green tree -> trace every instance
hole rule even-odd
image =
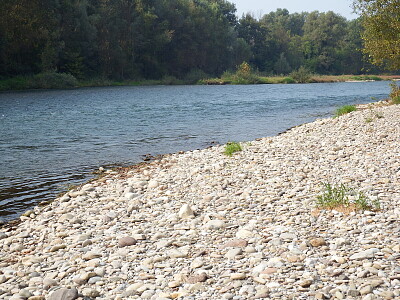
[[[274,68],[276,74],[287,74],[291,72],[291,68],[286,58],[285,53],[282,52],[279,58],[276,62]]]
[[[362,22],[364,29],[362,36],[364,43],[364,52],[370,59],[373,63],[380,66],[384,66],[392,70],[396,70],[400,69],[400,4],[399,0],[354,0],[354,6],[356,11],[360,13],[362,17]]]
[[[342,47],[344,43],[344,39],[347,29],[347,23],[345,18],[330,11],[326,13],[320,13],[316,11],[309,14],[307,17],[303,27],[304,31],[304,37],[303,35],[304,44],[303,44],[306,61],[306,65],[311,71],[323,74],[336,73],[341,73],[341,71],[336,63],[340,58],[337,54],[337,49]]]
[[[265,24],[262,23],[249,14],[247,14],[240,19],[237,28],[238,33],[239,37],[245,40],[250,47],[252,53],[252,57],[249,61],[254,67],[261,71],[272,71],[271,61],[272,62],[272,51],[273,46],[271,42],[271,38],[270,31]]]

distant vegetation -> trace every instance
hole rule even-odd
[[[226,0],[177,0],[159,1],[147,0],[87,1],[71,0],[30,0],[10,1],[3,2],[0,14],[0,89],[40,88],[79,85],[93,85],[127,83],[133,84],[148,83],[177,84],[196,83],[200,80],[208,84],[219,84],[221,80],[227,83],[280,83],[312,82],[312,74],[325,74],[329,75],[373,73],[378,74],[382,71],[363,59],[361,34],[363,30],[360,19],[350,21],[332,12],[290,13],[285,9],[279,9],[258,19],[249,14],[237,18],[235,5]]]

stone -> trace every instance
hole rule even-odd
[[[236,237],[240,239],[248,239],[253,237],[254,235],[255,234],[251,231],[246,229],[240,229],[242,230],[238,230],[237,234],[236,232]]]
[[[358,290],[354,289],[350,289],[347,291],[347,295],[353,297],[357,297],[361,294],[360,293]]]
[[[173,288],[179,287],[182,283],[181,281],[172,281],[168,283],[168,287]]]
[[[31,292],[30,291],[26,289],[23,289],[19,291],[18,295],[24,298],[25,299],[30,298],[28,297],[32,296]]]
[[[179,218],[184,219],[194,217],[194,212],[189,204],[184,204],[180,209],[178,214]]]
[[[43,281],[44,290],[45,289],[49,289],[49,288],[57,285],[58,284],[57,281],[51,278],[45,278]]]
[[[67,248],[66,247],[66,246],[65,244],[62,244],[58,245],[54,245],[50,250],[50,252],[55,252],[59,250]]]
[[[237,256],[242,254],[243,252],[241,248],[234,248],[230,250],[226,253],[225,257],[226,256],[229,259],[233,259]]]
[[[121,247],[125,247],[129,246],[134,245],[137,243],[137,240],[132,237],[128,236],[127,236],[120,238],[118,241],[118,246]]]
[[[297,235],[293,233],[283,233],[280,235],[280,239],[284,240],[285,241],[291,241],[297,239]]]
[[[78,298],[78,291],[74,288],[69,288],[71,289],[65,288],[61,288],[57,290],[56,290],[51,293],[50,294],[48,300],[74,300]]]
[[[202,274],[196,275],[195,275],[188,277],[187,282],[191,284],[199,283],[200,282],[204,282],[208,279],[208,275],[204,272],[200,273]]]
[[[383,291],[379,293],[379,296],[383,298],[384,299],[391,299],[395,298],[395,296],[394,292],[390,291]]]
[[[306,288],[310,287],[313,282],[313,280],[311,279],[304,279],[306,280],[301,280],[299,283],[299,284],[301,287]]]
[[[247,247],[248,243],[246,240],[242,239],[234,239],[224,244],[222,247],[223,248],[233,247],[238,248],[240,247],[241,248]]]
[[[183,258],[187,257],[187,253],[184,253],[176,249],[171,249],[173,250],[168,251],[168,256],[171,258]]]
[[[159,186],[159,182],[155,180],[151,180],[150,182],[149,180],[148,187],[148,188],[153,189],[158,187]]]
[[[97,252],[86,252],[88,253],[84,254],[82,258],[85,260],[91,260],[96,258],[100,258],[102,255],[101,253]]]
[[[204,227],[208,230],[217,230],[225,228],[226,226],[225,222],[222,220],[211,220],[207,222]]]
[[[322,238],[314,238],[309,241],[309,243],[314,247],[320,247],[326,245],[326,241]]]
[[[84,288],[82,291],[82,295],[86,297],[93,298],[99,297],[100,296],[100,292],[92,288]]]
[[[197,258],[193,260],[191,264],[191,268],[193,269],[200,268],[204,265],[204,263],[203,259],[199,258]]]
[[[366,259],[373,258],[378,251],[379,253],[379,249],[375,248],[372,248],[370,249],[355,253],[356,254],[351,255],[349,259],[352,260],[362,260]]]
[[[361,295],[366,295],[372,293],[373,289],[371,285],[367,285],[359,289]]]
[[[231,280],[242,280],[246,278],[246,274],[244,273],[232,273],[230,276]]]

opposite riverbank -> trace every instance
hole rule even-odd
[[[0,299],[60,299],[84,297],[88,299],[306,299],[390,299],[400,297],[400,241],[399,237],[400,201],[400,105],[365,108],[338,118],[323,119],[296,127],[278,136],[265,138],[243,144],[243,150],[230,157],[225,156],[221,146],[169,155],[150,163],[110,172],[103,177],[66,194],[45,207],[37,207],[21,218],[22,222],[14,228],[0,229]],[[380,203],[381,210],[343,213],[335,210],[317,210],[314,204],[323,183],[344,184]]]
[[[198,78],[178,79],[172,76],[168,76],[158,80],[147,80],[135,81],[131,80],[119,81],[113,81],[105,79],[78,80],[70,74],[50,73],[31,76],[23,76],[7,79],[0,80],[0,91],[14,91],[38,89],[66,89],[88,87],[126,86],[174,85],[218,85],[241,84],[284,84],[307,83],[317,83],[367,81],[381,81],[400,80],[400,75],[310,75],[305,78],[295,79],[290,76],[262,76],[253,74],[249,74],[243,78],[241,77],[237,78],[232,74],[228,76],[219,78],[203,79]]]

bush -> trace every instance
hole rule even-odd
[[[242,151],[242,148],[240,144],[236,142],[228,142],[225,146],[224,154],[228,156],[232,156],[235,152]]]
[[[354,111],[358,110],[357,109],[355,105],[345,105],[343,106],[338,108],[335,113],[335,117],[338,117],[351,112]]]
[[[362,75],[358,76],[352,76],[351,79],[359,81],[382,81],[383,79],[377,76],[371,75]]]
[[[362,192],[355,192],[354,189],[349,188],[342,184],[339,186],[333,186],[328,183],[324,183],[323,186],[324,190],[321,195],[317,196],[316,203],[317,207],[326,209],[359,210],[369,210],[374,211],[380,209],[380,205],[379,200],[372,201]]]
[[[173,76],[166,76],[162,78],[160,83],[163,85],[176,85],[183,84],[183,82],[175,77]]]
[[[64,73],[49,72],[47,73],[42,73],[35,75],[32,79],[30,84],[31,88],[53,89],[57,89],[72,88],[78,86],[78,81],[73,75]]]
[[[311,72],[307,69],[305,67],[301,66],[299,69],[290,73],[290,77],[294,79],[297,83],[307,83],[310,81],[312,76]]]
[[[207,79],[209,76],[203,71],[199,69],[193,69],[185,76],[184,81],[189,84],[195,84],[199,82],[201,80]]]
[[[247,62],[243,62],[242,64],[238,66],[237,71],[233,74],[229,72],[225,72],[222,76],[223,79],[227,79],[228,80],[233,84],[258,84],[263,83],[260,77],[253,73],[253,72],[250,66]]]
[[[282,83],[287,84],[292,84],[297,82],[291,77],[285,77],[282,81]]]
[[[400,104],[400,88],[394,81],[390,83],[391,91],[389,95],[389,97],[392,103],[395,104]]]
[[[0,91],[13,90],[17,90],[28,89],[29,87],[29,82],[27,78],[19,76],[20,77],[17,77],[6,79],[0,81]]]

